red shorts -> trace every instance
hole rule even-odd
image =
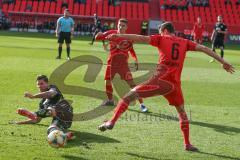
[[[177,106],[184,104],[184,100],[181,88],[181,86],[180,82],[176,82],[171,76],[173,74],[167,74],[167,68],[163,66],[159,67],[158,66],[157,72],[147,81],[135,87],[133,90],[137,92],[140,99],[141,98],[145,98],[159,95],[163,95],[168,101],[170,105]]]
[[[128,66],[116,67],[109,65],[108,65],[106,69],[105,76],[105,80],[113,80],[113,79],[116,74],[119,74],[122,80],[126,80],[126,81],[134,79],[132,77],[132,76],[131,72]]]

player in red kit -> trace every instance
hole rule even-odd
[[[203,25],[200,16],[199,18],[198,16],[197,21],[195,24],[193,29],[194,41],[200,44],[202,44],[202,34],[204,30],[204,26]]]
[[[138,62],[137,57],[133,48],[133,46],[132,41],[128,40],[124,38],[117,38],[109,42],[110,46],[110,53],[108,58],[106,72],[105,71],[106,92],[108,99],[102,104],[105,105],[114,105],[113,97],[112,92],[113,92],[112,81],[115,75],[115,74],[119,74],[121,78],[122,79],[126,81],[131,88],[133,88],[136,86],[133,80],[132,75],[128,66],[129,51],[135,62],[136,68],[138,68]],[[110,30],[106,32],[103,33],[99,32],[96,36],[96,40],[106,40],[106,37],[111,34],[122,34],[126,33],[127,27],[127,23],[128,23],[127,19],[119,19],[118,24],[118,30]],[[143,99],[139,98],[141,112],[147,112],[147,108],[146,107],[143,103]]]
[[[109,41],[110,40],[121,37],[126,38],[135,42],[142,42],[147,43],[153,46],[158,48],[160,58],[156,70],[155,74],[147,81],[135,87],[120,100],[115,110],[113,117],[108,121],[99,126],[99,130],[104,131],[108,129],[112,129],[116,122],[123,112],[127,110],[129,103],[137,98],[144,98],[162,95],[168,100],[169,104],[175,106],[179,116],[180,127],[184,138],[185,150],[190,151],[197,151],[197,148],[191,145],[189,137],[189,121],[186,113],[184,107],[184,100],[181,87],[181,74],[187,50],[188,51],[198,51],[203,52],[208,55],[214,58],[222,64],[224,69],[228,72],[233,73],[234,69],[231,64],[230,64],[216,54],[210,49],[204,46],[183,38],[177,37],[174,34],[174,28],[171,22],[163,23],[159,29],[159,35],[147,36],[129,34],[117,34],[108,36]]]

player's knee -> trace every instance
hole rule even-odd
[[[130,92],[126,94],[123,98],[123,101],[131,103],[129,102],[131,102],[137,99],[137,95],[136,91],[131,90]]]

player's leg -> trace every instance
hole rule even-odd
[[[175,106],[176,110],[177,110],[179,118],[180,127],[183,135],[185,147],[185,150],[195,151],[197,149],[191,145],[189,138],[189,121],[186,113],[184,107],[184,100],[180,84],[176,84],[173,86],[175,86],[173,91],[170,93],[163,96],[168,100],[169,104]]]
[[[106,79],[105,82],[105,91],[108,99],[101,104],[104,106],[114,106],[113,93],[113,91],[112,82],[110,78],[104,78]]]
[[[140,104],[140,108],[142,112],[147,112],[148,110],[146,106],[144,105],[143,100],[142,98],[138,98],[138,100]],[[131,80],[126,80],[126,81],[130,87],[131,88],[133,89],[136,85],[133,80],[134,79],[129,79]]]
[[[189,137],[189,121],[186,113],[184,107],[183,103],[182,105],[176,106],[175,107],[178,113],[179,118],[179,122],[181,130],[183,135],[185,147],[185,150],[190,151],[197,151],[198,149],[192,145],[191,145]]]
[[[66,43],[66,47],[67,55],[67,60],[68,60],[72,59],[70,57],[70,43]]]
[[[70,51],[71,37],[71,33],[70,32],[68,33],[64,33],[66,34],[65,38],[66,46],[67,55],[67,59],[70,60]]]
[[[214,40],[212,44],[212,51],[215,52],[216,52],[216,40]],[[211,63],[215,61],[216,60],[212,58],[209,62]]]
[[[61,31],[58,36],[58,45],[59,43],[58,48],[58,57],[57,55],[56,59],[61,59],[62,50],[62,46],[64,41],[63,33]]]
[[[224,46],[220,46],[221,54],[221,58],[224,58]]]
[[[142,84],[137,86],[134,88],[123,97],[119,102],[116,108],[115,109],[114,114],[110,121],[108,121],[103,124],[99,126],[99,130],[102,131],[104,131],[108,129],[112,129],[114,126],[116,122],[125,111],[127,110],[130,103],[131,102],[139,98],[145,98],[160,95],[164,95],[172,91],[173,87],[173,85],[172,84],[168,82],[163,80],[159,80],[158,78],[154,78],[154,79],[148,81]]]
[[[95,36],[97,35],[98,31],[98,29],[94,29],[96,30],[94,31],[91,43],[88,44],[92,45],[93,45],[93,44],[95,40]]]
[[[22,116],[24,116],[32,120],[36,120],[37,118],[37,114],[26,109],[20,108],[18,110],[17,108],[17,113]]]

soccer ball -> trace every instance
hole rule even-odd
[[[55,131],[50,132],[48,136],[47,135],[47,140],[50,145],[51,146],[55,148],[65,147],[63,146],[66,145],[67,139],[66,133],[65,135],[62,131],[58,130],[53,130]]]

